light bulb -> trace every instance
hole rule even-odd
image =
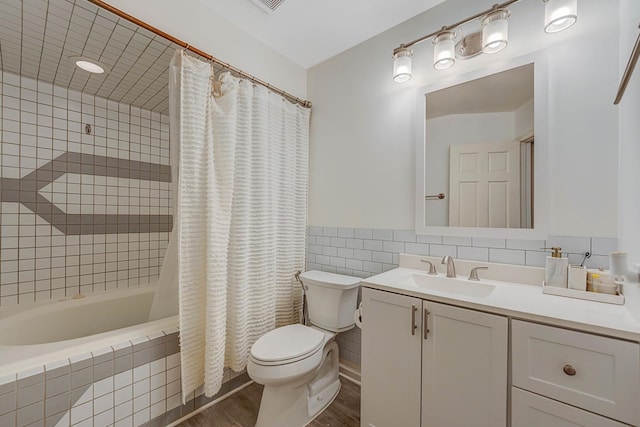
[[[508,18],[510,15],[510,11],[506,9],[498,9],[491,12],[484,17],[482,21],[482,49],[484,53],[497,53],[506,47],[508,43]]]
[[[455,64],[455,33],[451,31],[443,31],[435,36],[433,40],[434,48],[434,68],[440,70],[449,68]]]
[[[405,82],[410,80],[412,76],[411,65],[411,58],[413,55],[413,51],[407,48],[402,48],[395,52],[393,56],[394,61],[393,64],[393,81],[400,83]]]
[[[575,24],[577,20],[577,0],[545,0],[545,32],[549,33],[553,33],[561,31]]]

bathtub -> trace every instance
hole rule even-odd
[[[191,395],[191,405],[181,405],[180,370],[180,358],[178,338],[178,316],[147,322],[156,286],[148,286],[73,299],[34,304],[28,307],[16,306],[0,308],[0,426],[44,425],[71,427],[120,425],[125,426],[137,426],[149,423],[165,425],[191,412],[195,405],[195,394]]]
[[[141,288],[131,289],[88,296],[76,299],[68,298],[58,301],[24,307],[19,305],[0,309],[0,376],[57,360],[87,353],[144,336],[155,335],[164,331],[176,332],[178,325],[178,317],[174,316],[152,322],[147,322],[156,287],[149,286]]]

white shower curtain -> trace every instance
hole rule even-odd
[[[172,211],[174,224],[161,268],[148,321],[158,320],[170,316],[177,315],[179,311],[178,266],[179,218],[179,205],[176,200],[180,190],[179,177],[179,167],[180,117],[180,108],[179,89],[181,81],[180,77],[181,57],[177,51],[170,65],[169,81],[170,103],[170,144],[172,187]]]
[[[225,73],[220,77],[221,89],[216,97],[212,96],[212,66],[180,51],[174,58],[172,69],[180,72],[176,94],[180,99],[179,145],[178,240],[180,328],[183,397],[203,384],[206,396],[213,396],[221,388],[224,366],[239,372],[246,367],[251,345],[270,329],[299,320],[296,313],[300,294],[292,279],[295,271],[304,267],[307,209],[309,110],[293,104],[263,87]]]

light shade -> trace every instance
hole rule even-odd
[[[451,31],[443,31],[435,36],[433,40],[434,48],[434,68],[440,70],[449,68],[455,64],[455,33]]]
[[[494,53],[498,52],[506,47],[508,43],[508,18],[511,12],[507,9],[496,9],[485,16],[482,20],[482,49],[484,53]]]
[[[412,75],[411,66],[411,58],[413,54],[412,50],[407,48],[403,48],[397,50],[393,55],[393,80],[400,83],[405,82],[411,79]]]
[[[549,33],[553,33],[561,31],[573,25],[577,20],[577,0],[545,0],[545,32]]]
[[[84,70],[92,73],[101,74],[107,71],[106,67],[99,62],[95,60],[88,58],[80,56],[75,56],[68,58],[72,63],[78,67]]]

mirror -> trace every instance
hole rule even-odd
[[[525,233],[539,232],[545,222],[542,210],[536,208],[542,201],[543,191],[536,191],[542,184],[538,174],[543,166],[535,164],[544,150],[544,138],[540,138],[545,132],[541,127],[547,120],[536,115],[546,103],[543,85],[539,86],[541,70],[534,62],[521,59],[515,62],[471,73],[455,80],[424,88],[418,94],[419,111],[424,119],[418,143],[417,176],[416,180],[417,230],[418,234],[436,234],[451,235],[453,230],[463,229],[465,235],[487,236],[510,235],[509,230]]]
[[[534,146],[534,102],[533,63],[491,75],[426,94],[425,186],[425,223],[430,226],[451,226],[505,228],[533,228],[533,214],[532,173]]]

